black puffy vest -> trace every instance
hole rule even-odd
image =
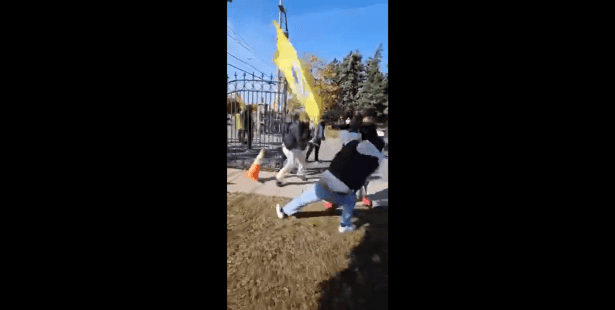
[[[368,177],[378,169],[379,165],[379,159],[375,157],[361,154],[357,150],[357,146],[360,141],[354,140],[347,144],[337,153],[332,161],[328,170],[337,178],[352,190],[357,190],[361,188]]]

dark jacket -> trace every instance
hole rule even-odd
[[[356,191],[362,187],[365,183],[366,179],[378,169],[380,164],[380,160],[377,156],[364,154],[359,152],[358,148],[373,150],[373,152],[382,155],[381,153],[384,147],[384,141],[378,137],[370,134],[367,140],[361,141],[354,140],[345,145],[334,157],[328,169],[334,176],[345,184],[349,188]]]
[[[316,127],[315,129],[314,136],[314,141],[316,144],[320,144],[321,140],[324,140],[325,136],[324,135],[324,122],[320,122]]]
[[[243,124],[244,129],[247,130],[251,130],[253,126],[252,121],[252,114],[251,110],[246,109],[241,112],[241,117]]]
[[[370,138],[370,137],[374,137],[379,138],[377,134],[377,129],[375,124],[369,124],[371,125],[366,125],[361,127],[359,131],[361,133],[363,141],[364,140],[366,140]]]
[[[289,133],[284,136],[283,142],[285,147],[289,150],[297,149],[306,150],[305,149],[309,140],[309,126],[307,123],[299,122],[293,122],[290,126]]]
[[[352,132],[359,133],[361,129],[362,125],[362,120],[361,116],[355,116],[351,122],[349,131]]]
[[[341,130],[347,130],[350,132],[356,132],[358,133],[362,125],[362,118],[359,116],[355,116],[351,121],[351,123],[342,125],[340,127]]]

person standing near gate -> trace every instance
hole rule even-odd
[[[239,140],[240,143],[243,144],[243,129],[244,129],[243,125],[243,121],[241,116],[242,114],[242,110],[239,110],[235,115],[235,125],[237,132],[237,133]]]
[[[315,162],[319,162],[318,155],[321,141],[325,140],[324,131],[324,124],[325,124],[324,120],[321,120],[315,127],[315,129],[314,136],[310,142],[306,155],[306,162],[308,162],[309,157],[313,149],[315,150],[314,154]]]
[[[298,164],[298,168],[297,175],[304,181],[306,181],[305,174],[305,156],[304,151],[307,145],[309,137],[309,126],[307,122],[299,120],[299,115],[294,115],[293,118],[294,121],[291,125],[288,134],[286,134],[283,140],[283,145],[282,150],[287,159],[286,165],[282,168],[276,176],[276,186],[282,186],[285,177],[296,164]]]
[[[253,124],[252,121],[252,106],[250,105],[246,105],[246,108],[241,112],[243,113],[242,118],[244,130],[244,134],[246,137],[244,144],[247,144],[248,149],[251,149],[252,141]]]

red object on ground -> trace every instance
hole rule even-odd
[[[362,201],[364,205],[365,205],[371,208],[372,206],[372,202],[369,198],[365,197],[364,197]]]
[[[332,207],[332,203],[326,202],[325,201],[324,205],[326,209],[328,209]]]

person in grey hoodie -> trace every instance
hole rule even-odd
[[[310,142],[306,155],[306,162],[309,162],[309,157],[313,149],[314,149],[314,157],[316,162],[319,162],[318,155],[321,142],[321,141],[325,140],[324,129],[324,125],[325,125],[324,121],[321,120],[315,128],[313,137],[314,136]]]

